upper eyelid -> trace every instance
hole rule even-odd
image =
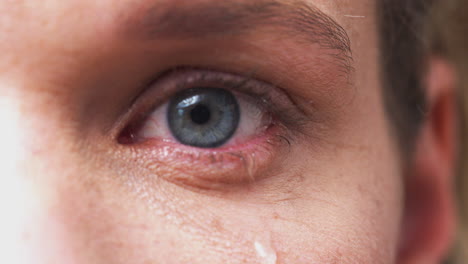
[[[295,104],[294,102],[284,89],[277,86],[258,79],[255,76],[256,71],[251,71],[246,74],[240,75],[226,72],[218,71],[195,69],[190,69],[195,71],[200,70],[202,73],[197,81],[202,82],[204,81],[212,83],[221,84],[226,88],[234,91],[241,92],[252,97],[252,103],[255,103],[264,108],[267,108],[272,111],[274,109],[273,105],[277,106],[279,112]],[[193,83],[187,82],[181,82],[179,85],[179,90],[188,88]],[[306,114],[302,111],[301,111],[304,116]]]
[[[312,44],[319,44],[322,48],[335,50],[337,63],[347,71],[352,69],[352,56],[350,39],[347,32],[337,21],[314,5],[302,0],[293,4],[286,1],[270,0],[267,1],[248,1],[240,3],[233,1],[213,1],[198,3],[194,5],[175,5],[161,6],[161,3],[139,11],[135,16],[130,16],[121,33],[127,35],[134,36],[145,41],[149,41],[172,38],[180,39],[195,38],[199,39],[212,36],[239,35],[258,30],[263,26],[274,27],[276,35],[290,34],[293,39],[303,39]]]
[[[244,142],[236,141],[215,151],[208,149],[201,149],[190,147],[181,147],[180,142],[169,140],[162,134],[139,139],[138,129],[133,131],[136,137],[122,142],[118,136],[117,143],[126,149],[131,150],[132,156],[141,155],[141,157],[133,161],[144,160],[142,165],[145,169],[148,164],[156,164],[160,167],[170,166],[164,161],[165,157],[169,157],[177,172],[184,172],[178,177],[168,177],[163,172],[160,176],[183,186],[191,185],[200,188],[210,188],[214,190],[221,190],[233,184],[246,184],[264,176],[261,172],[266,165],[280,164],[282,159],[278,157],[285,153],[291,151],[291,146],[296,140],[296,129],[286,123],[286,118],[293,122],[297,120],[294,116],[300,113],[282,90],[275,86],[251,77],[218,71],[188,68],[181,71],[170,73],[155,81],[147,91],[141,95],[125,119],[127,124],[143,113],[146,113],[139,121],[144,125],[150,116],[157,111],[167,117],[164,108],[157,109],[167,104],[170,98],[184,89],[194,88],[193,85],[201,84],[210,82],[218,88],[232,89],[240,95],[248,94],[242,98],[252,98],[267,108],[261,108],[260,111],[276,109],[275,113],[282,114],[282,122],[278,122],[273,118],[267,121],[270,126],[265,126],[265,130],[255,132],[255,136]],[[287,105],[290,111],[284,111],[284,107],[277,107],[282,104]],[[191,171],[196,171],[192,176]],[[246,174],[242,176],[244,169]],[[210,183],[216,184],[210,187]],[[202,159],[209,161],[205,163]],[[280,103],[281,99],[286,100]]]
[[[245,94],[251,98],[253,103],[255,103],[269,111],[278,112],[278,114],[286,112],[291,112],[291,110],[285,111],[285,109],[289,109],[294,106],[284,91],[275,86],[257,79],[253,77],[254,71],[249,75],[244,75],[212,70],[194,68],[190,67],[185,68],[181,67],[162,73],[146,87],[138,96],[134,101],[130,109],[118,123],[112,134],[114,138],[118,137],[125,128],[130,125],[142,122],[160,105],[171,96],[182,90],[190,88],[197,85],[201,86],[206,85],[221,88],[230,89]],[[291,121],[295,117],[291,115]]]

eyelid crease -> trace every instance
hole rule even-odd
[[[199,86],[203,86],[217,88],[223,88],[247,95],[243,97],[249,99],[251,103],[271,114],[276,125],[280,125],[286,128],[292,132],[302,132],[303,126],[311,120],[294,102],[283,89],[259,80],[254,79],[255,71],[242,75],[244,76],[224,72],[186,67],[178,67],[178,68],[167,71],[156,79],[135,101],[130,112],[125,119],[125,126],[121,126],[118,138],[126,131],[136,129],[166,100],[171,96],[183,90]]]
[[[291,97],[286,90],[275,85],[259,80],[255,80],[257,70],[253,70],[242,76],[236,76],[237,79],[230,80],[229,78],[223,78],[224,76],[233,76],[235,74],[219,72],[212,72],[216,75],[206,77],[206,75],[202,75],[201,81],[215,82],[224,83],[228,89],[244,93],[254,100],[249,101],[258,107],[269,111],[277,120],[280,123],[294,131],[300,131],[303,126],[313,120]],[[191,83],[181,83],[181,89],[185,87],[189,87]]]
[[[275,29],[275,34],[296,39],[304,39],[310,44],[318,44],[325,49],[334,50],[336,62],[346,71],[352,71],[352,55],[350,39],[345,29],[334,19],[321,10],[312,3],[300,0],[257,0],[255,1],[189,1],[183,4],[175,4],[171,1],[167,1],[167,5],[163,5],[159,2],[155,5],[142,6],[134,15],[126,16],[122,32],[128,39],[128,35],[136,36],[140,39],[152,41],[161,39],[176,38],[180,39],[195,38],[199,39],[208,37],[232,35],[243,35],[249,32],[255,32],[264,27],[269,27]]]
[[[153,177],[158,177],[176,185],[194,191],[222,192],[238,190],[248,185],[277,176],[282,170],[285,161],[302,139],[296,132],[306,131],[300,121],[309,120],[308,116],[303,114],[290,98],[286,90],[255,78],[255,70],[249,74],[238,74],[188,67],[167,71],[154,81],[139,97],[126,116],[123,128],[117,138],[119,148],[129,154],[130,166],[141,169]],[[180,92],[198,86],[209,88],[223,88],[236,94],[238,98],[272,118],[264,124],[266,129],[258,132],[247,140],[236,140],[216,148],[199,148],[185,145],[164,136],[153,135],[146,137],[138,137],[139,128],[145,125],[152,116],[161,110],[170,98]]]

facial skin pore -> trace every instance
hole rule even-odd
[[[0,116],[3,122],[0,134],[8,147],[0,149],[1,200],[11,211],[0,223],[0,246],[8,248],[0,257],[14,263],[380,263],[395,263],[398,254],[403,204],[403,176],[397,146],[384,111],[379,78],[378,45],[374,1],[366,0],[253,1],[249,0],[216,1],[148,0],[117,1],[113,0],[74,0],[16,1],[0,0]],[[154,141],[143,144],[120,144],[118,138],[123,129],[151,105],[169,100],[173,92],[162,89],[164,72],[179,67],[244,76],[267,83],[291,100],[292,113],[307,117],[296,125],[282,124],[287,140],[251,143],[218,150],[200,150]]]

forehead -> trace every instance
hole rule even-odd
[[[64,0],[27,1],[21,0],[16,1],[0,0],[0,11],[2,15],[0,26],[3,31],[28,25],[38,31],[53,30],[57,32],[70,30],[70,26],[74,25],[78,28],[100,30],[114,28],[125,22],[126,18],[142,16],[150,10],[162,13],[164,9],[182,9],[193,8],[200,11],[211,6],[219,7],[220,3],[234,8],[243,6],[280,4],[293,7],[307,5],[314,7],[331,17],[344,27],[359,26],[355,23],[358,18],[371,17],[374,12],[373,0],[339,0],[335,1],[317,0],[230,0],[223,1],[203,0],[186,1],[182,0],[134,0],[128,1],[102,0],[98,1],[88,0],[81,1],[75,0]],[[217,14],[228,19],[232,13],[223,12]],[[229,9],[218,10],[219,11],[228,11]],[[205,11],[205,12],[214,11],[215,9]]]
[[[77,54],[92,49],[94,53],[106,44],[113,45],[135,40],[145,34],[154,41],[163,40],[176,36],[180,39],[207,37],[249,31],[257,35],[259,29],[267,28],[274,29],[264,32],[268,37],[304,39],[338,51],[341,55],[342,64],[349,68],[347,58],[360,56],[359,49],[374,41],[375,29],[374,5],[372,0],[338,0],[334,1],[318,0],[230,0],[223,1],[211,0],[133,0],[129,1],[103,0],[71,0],[19,1],[0,0],[0,34],[4,35],[0,40],[0,48],[4,53],[12,50],[11,54],[34,53],[31,47],[41,47],[44,55],[49,49],[51,53],[64,52]]]

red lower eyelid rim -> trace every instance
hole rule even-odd
[[[159,138],[154,138],[138,139],[136,131],[141,127],[141,125],[135,126],[130,125],[121,132],[117,139],[117,143],[123,145],[131,145],[135,148],[140,147],[148,148],[147,147],[160,145],[176,147],[176,145],[181,149],[190,149],[194,151],[203,152],[209,151],[212,152],[220,152],[239,151],[247,145],[251,144],[255,145],[260,140],[264,139],[269,136],[276,136],[285,139],[289,136],[281,135],[286,133],[281,130],[285,130],[284,127],[277,124],[273,117],[269,117],[270,124],[265,126],[255,135],[243,141],[234,142],[233,139],[228,140],[225,144],[217,148],[201,148],[185,145],[175,140],[167,140]],[[287,141],[290,146],[290,140],[287,140]]]
[[[140,118],[129,125],[128,125],[118,134],[117,139],[117,143],[124,145],[128,145],[141,143],[145,141],[152,140],[150,139],[138,139],[138,132],[148,120],[149,116],[145,116]],[[262,126],[258,128],[255,135],[249,138],[253,138],[256,136],[261,136],[271,129],[276,126],[280,123],[277,119],[272,113],[268,112],[263,115],[261,122]],[[212,148],[217,151],[227,145],[231,145],[232,137],[222,146],[218,148]],[[196,148],[199,149],[210,149],[208,148]],[[181,143],[177,143],[184,146],[186,146]],[[244,140],[249,142],[249,139]]]
[[[268,177],[279,172],[286,155],[289,153],[290,141],[285,139],[286,137],[274,128],[263,135],[238,146],[227,146],[217,149],[203,149],[185,146],[172,142],[167,142],[157,138],[138,143],[125,147],[131,157],[132,167],[143,167],[148,172],[178,185],[200,189],[210,189],[221,188],[254,182],[262,178]]]

